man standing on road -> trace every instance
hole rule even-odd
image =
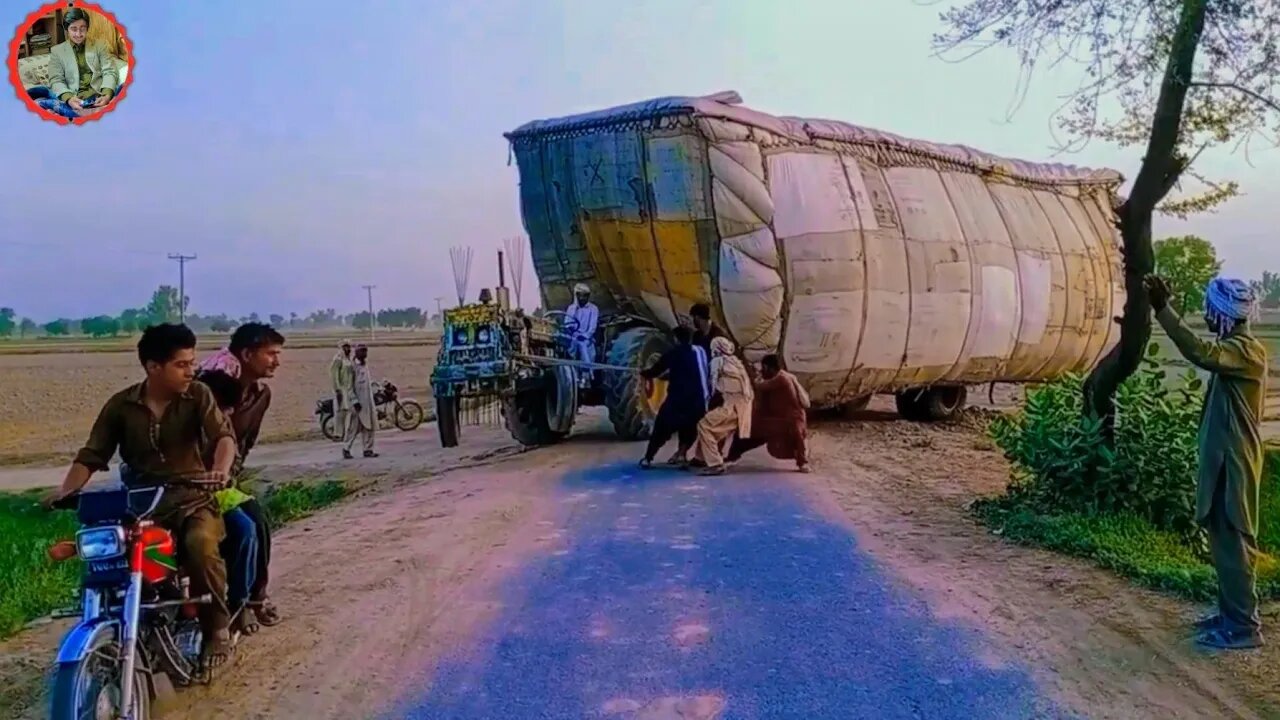
[[[344,390],[344,396],[349,396],[351,400],[351,409],[346,430],[343,459],[353,459],[352,452],[357,436],[361,437],[363,449],[363,457],[368,458],[378,457],[374,450],[376,422],[376,408],[374,404],[372,378],[367,364],[368,348],[362,344],[355,347],[352,371],[349,376],[351,381]]]
[[[709,394],[707,357],[702,348],[692,344],[692,332],[688,327],[679,326],[672,330],[676,345],[661,356],[655,364],[641,373],[646,385],[647,395],[652,394],[652,382],[665,373],[668,377],[667,394],[657,414],[644,457],[639,466],[649,469],[659,449],[675,434],[678,438],[678,450],[668,463],[672,465],[684,465],[687,461],[687,454],[696,440],[698,423],[706,413]]]
[[[764,445],[773,458],[794,460],[800,472],[809,473],[807,450],[807,426],[806,411],[810,404],[809,396],[795,376],[781,368],[780,359],[775,353],[762,357],[760,364],[762,380],[756,383],[750,436],[735,438],[725,463],[734,464],[744,453]]]
[[[698,423],[698,455],[706,467],[699,473],[705,475],[720,475],[726,471],[721,451],[721,444],[735,432],[741,437],[751,437],[752,403],[754,395],[750,377],[741,361],[734,354],[735,349],[733,343],[725,337],[717,337],[711,341],[710,371],[713,392],[721,399]]]
[[[350,382],[348,376],[352,371],[352,363],[351,359],[352,347],[349,340],[343,340],[330,365],[329,372],[333,392],[334,414],[334,428],[337,433],[342,434],[347,426],[347,418],[349,410],[349,399],[344,397],[343,390]]]
[[[185,325],[163,324],[146,328],[138,344],[138,357],[147,374],[144,380],[111,396],[100,412],[83,449],[79,451],[62,484],[45,499],[50,504],[80,491],[95,472],[106,470],[118,449],[122,461],[133,470],[126,477],[126,483],[172,480],[151,519],[175,533],[194,596],[209,594],[214,602],[199,607],[205,642],[201,657],[209,669],[225,664],[231,657],[230,615],[226,595],[227,572],[219,549],[226,530],[212,490],[181,483],[182,479],[202,477],[225,482],[237,457],[232,425],[218,408],[209,387],[193,381],[196,367],[194,333]],[[204,449],[213,447],[211,467],[206,467]]]
[[[566,320],[576,321],[571,324],[573,336],[572,340],[575,359],[589,363],[595,363],[595,336],[599,321],[599,308],[590,299],[590,288],[581,282],[574,286],[575,301],[566,309]],[[593,374],[591,370],[585,370],[579,374],[582,387],[590,387]]]
[[[1262,645],[1256,579],[1259,486],[1263,465],[1263,446],[1260,429],[1266,396],[1267,350],[1252,334],[1248,323],[1257,313],[1255,294],[1244,281],[1215,278],[1206,290],[1205,322],[1215,339],[1206,342],[1185,326],[1169,305],[1170,289],[1162,278],[1150,275],[1144,282],[1157,319],[1181,353],[1192,364],[1212,373],[1206,392],[1199,433],[1199,458],[1196,519],[1207,528],[1213,563],[1219,580],[1218,613],[1196,623],[1199,644],[1222,649],[1252,649]]]

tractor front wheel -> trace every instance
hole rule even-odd
[[[527,448],[552,444],[562,440],[569,433],[555,431],[550,426],[548,415],[549,398],[547,388],[534,389],[503,399],[502,412],[507,429],[516,441]]]
[[[436,404],[437,424],[442,448],[449,448],[458,446],[460,435],[460,423],[459,398],[450,396],[436,397]]]

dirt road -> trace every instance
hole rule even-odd
[[[511,456],[499,432],[472,432],[468,442],[488,447],[469,462],[492,463],[412,481],[411,462],[397,462],[359,498],[279,532],[272,584],[288,620],[246,642],[235,666],[213,689],[184,693],[176,718],[491,717],[731,718],[766,717],[922,717],[1277,718],[1277,650],[1225,657],[1201,656],[1185,639],[1185,624],[1197,609],[1132,587],[1085,564],[1006,544],[969,520],[963,505],[1003,484],[1004,463],[980,435],[966,428],[921,428],[871,413],[862,421],[815,429],[816,474],[800,477],[754,457],[742,475],[704,481],[662,472],[642,475],[630,468],[638,446],[615,443],[600,429],[556,448]],[[18,709],[3,716],[39,717],[38,681],[62,627],[50,624],[0,646],[0,684]],[[420,463],[443,469],[445,455],[423,437]]]

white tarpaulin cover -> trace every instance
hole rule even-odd
[[[805,383],[816,405],[831,405],[870,392],[887,392],[939,382],[1037,381],[1090,366],[1117,341],[1111,318],[1125,298],[1111,205],[1122,177],[1112,170],[1013,160],[959,145],[926,142],[836,121],[774,116],[744,107],[735,92],[709,97],[667,97],[564,118],[531,122],[509,134],[520,167],[522,208],[547,298],[579,280],[600,284],[621,304],[667,327],[695,301],[712,302],[730,334],[750,359],[775,351]],[[592,270],[584,271],[577,248],[584,247]]]

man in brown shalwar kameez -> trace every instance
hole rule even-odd
[[[749,438],[735,438],[726,461],[734,464],[744,453],[764,445],[773,458],[795,461],[800,472],[808,472],[806,408],[810,405],[809,398],[795,376],[781,369],[779,357],[773,353],[763,357],[760,363],[762,380],[755,383],[755,396],[752,413],[751,433]]]

